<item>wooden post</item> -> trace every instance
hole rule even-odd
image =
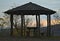
[[[23,15],[21,15],[21,36],[23,36]]]
[[[51,26],[50,28],[51,24],[51,20],[50,15],[47,15],[47,36],[51,36]]]
[[[39,35],[40,37],[40,15],[38,15],[38,23]]]
[[[25,32],[26,34],[25,29],[25,16],[23,16],[23,20],[24,28],[24,35],[25,37]]]
[[[13,14],[11,14],[10,17],[11,27],[10,31],[11,33],[10,34],[12,37],[13,33]]]
[[[24,15],[21,15],[21,36],[23,36],[24,35],[25,37],[25,19]],[[23,33],[24,33],[24,34],[23,35]]]
[[[38,18],[36,14],[36,27],[38,27]]]
[[[38,33],[37,33],[40,37],[40,15],[36,15],[36,25]]]
[[[38,23],[38,19],[37,18],[38,18],[36,14],[36,31],[35,30],[36,35],[35,33],[36,37],[38,33],[37,34]]]

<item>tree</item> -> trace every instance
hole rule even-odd
[[[8,14],[4,14],[3,18],[5,23],[5,25],[4,26],[8,28],[10,28],[10,16]]]
[[[25,27],[27,27],[30,21],[31,23],[32,19],[30,17],[29,19],[27,15],[26,18],[24,19],[26,19],[25,23]]]
[[[17,21],[21,18],[20,17],[19,15],[14,15],[14,21],[13,19],[14,23],[14,26],[17,32],[18,32],[19,26],[20,25],[22,25],[18,23],[21,21]],[[19,25],[18,26],[18,24],[19,24]]]
[[[3,28],[6,23],[4,19],[2,18],[0,18],[0,22],[1,32]]]
[[[56,23],[59,24],[60,24],[60,10],[58,10],[53,16],[55,20],[55,24],[54,22],[55,25]]]

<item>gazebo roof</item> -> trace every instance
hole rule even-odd
[[[28,3],[27,3],[23,5],[17,7],[6,11],[4,13],[11,14],[22,15],[20,14],[27,15],[33,15],[46,14],[54,14],[56,12],[52,10],[41,6],[31,2],[30,2]]]

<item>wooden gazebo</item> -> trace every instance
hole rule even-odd
[[[50,25],[51,25],[50,19],[51,21],[50,15],[55,14],[53,13],[57,13],[56,12],[47,8],[43,7],[31,2],[28,3],[21,6],[19,6],[15,8],[5,11],[4,13],[6,13],[10,15],[11,28],[11,36],[13,33],[13,15],[21,15],[21,34],[21,36],[23,31],[22,30],[24,27],[23,25],[25,24],[24,21],[24,15],[36,15],[36,27],[39,27],[38,31],[39,29],[39,35],[40,33],[40,15],[46,15],[47,17],[47,35],[50,36],[51,35],[50,31],[51,31]]]

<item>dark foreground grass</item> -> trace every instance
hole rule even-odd
[[[60,36],[59,36],[51,37],[53,36],[49,37],[20,37],[8,36],[4,36],[2,37],[1,35],[0,40],[1,41],[60,41]]]

